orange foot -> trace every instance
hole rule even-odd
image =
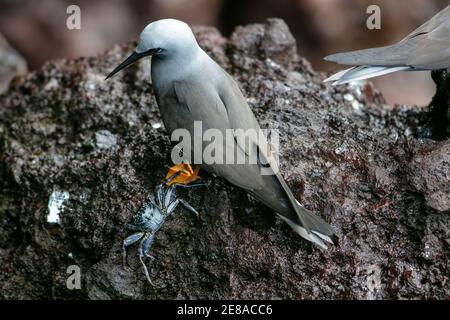
[[[168,186],[175,184],[187,185],[188,184],[199,179],[198,175],[200,168],[199,164],[195,166],[195,169],[192,169],[191,165],[187,163],[182,163],[174,166],[170,168],[166,176],[166,180],[170,180],[165,184]],[[170,179],[170,178],[177,174],[176,178]]]

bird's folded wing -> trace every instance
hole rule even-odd
[[[450,5],[444,9],[442,10],[429,20],[416,29],[405,37],[401,42],[404,42],[419,35],[421,35],[432,32],[434,30],[440,26],[445,24],[446,22],[450,20]]]
[[[224,136],[224,140],[223,150],[215,150],[222,153],[233,152],[238,152],[245,157],[244,147],[239,148],[234,140],[230,141],[226,137],[226,129],[233,129],[229,118],[229,114],[216,89],[211,83],[188,81],[174,81],[174,91],[177,97],[178,102],[186,106],[189,110],[194,121],[201,121],[203,131],[210,129],[215,129],[220,131]],[[236,166],[235,170],[231,170],[225,166],[221,165],[207,165],[208,170],[217,175],[224,177],[234,184],[242,188],[250,191],[262,188],[263,182],[259,176],[250,177],[241,176],[247,174],[242,166]]]
[[[220,80],[218,85],[213,85],[213,82],[175,81],[174,87],[178,102],[187,105],[194,119],[203,121],[203,128],[214,128],[222,131],[228,129],[261,132],[259,125],[236,82],[225,71],[219,70]],[[231,149],[238,151],[253,152],[257,150],[260,162],[252,165],[213,165],[208,168],[224,178],[254,195],[267,193],[274,194],[281,192],[286,196],[300,224],[308,234],[313,230],[328,236],[334,234],[334,230],[327,224],[300,205],[278,170],[278,165],[271,152],[264,135],[250,135],[248,137],[254,151],[248,149],[248,143],[239,139],[234,139],[229,146],[229,140],[225,138],[227,151]],[[269,176],[260,174],[264,171],[267,175],[267,168],[272,169],[273,175]],[[281,198],[273,201],[283,201]],[[263,202],[268,199],[261,199]],[[296,219],[293,219],[294,224]]]
[[[334,62],[345,65],[359,65],[382,66],[406,66],[411,53],[415,49],[422,38],[422,35],[401,43],[384,47],[360,50],[343,53],[338,53],[325,57],[325,60]]]
[[[231,129],[242,129],[247,130],[251,129],[259,131],[261,130],[258,123],[246,101],[239,87],[232,77],[223,71],[225,79],[222,86],[219,89],[219,94],[227,111]],[[301,207],[287,184],[278,169],[278,164],[273,155],[267,141],[264,136],[259,135],[259,138],[254,143],[264,164],[269,164],[274,176],[278,181],[287,196],[301,223],[305,228],[307,232],[310,232],[309,228],[309,224],[305,221],[305,217]]]
[[[421,69],[431,70],[448,68],[450,65],[450,54],[449,50],[450,46],[450,24],[444,24],[425,35],[421,35],[423,38],[416,48],[411,53],[409,58],[406,63],[414,68]]]

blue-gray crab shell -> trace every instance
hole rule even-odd
[[[165,219],[165,217],[161,209],[152,202],[147,202],[144,206],[138,213],[135,218],[135,226],[140,228],[146,231],[157,231],[163,223]]]

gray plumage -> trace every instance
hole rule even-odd
[[[399,71],[419,71],[445,69],[450,67],[450,5],[411,33],[398,43],[393,45],[382,47],[335,54],[326,57],[325,60],[335,62],[340,64],[358,66],[339,72],[324,81],[332,81],[336,84],[343,84],[353,81],[366,79]]]
[[[232,77],[208,56],[199,46],[190,28],[183,22],[171,19],[163,19],[148,25],[141,34],[139,43],[133,55],[140,55],[151,50],[160,49],[152,58],[152,82],[156,98],[166,129],[170,133],[179,128],[187,129],[194,136],[194,121],[201,121],[203,130],[214,128],[221,131],[225,138],[227,129],[260,130],[259,125],[239,87]],[[202,168],[213,174],[224,178],[233,184],[245,190],[257,199],[275,211],[301,236],[325,249],[327,243],[332,243],[331,237],[334,233],[333,229],[324,221],[300,205],[276,168],[276,164],[268,150],[266,140],[251,140],[251,148],[259,153],[265,161],[254,164],[221,164],[202,164]],[[234,152],[248,158],[245,147],[236,139],[225,139],[223,153]],[[261,170],[264,163],[269,163],[276,175],[262,175]],[[110,76],[122,68],[122,63]],[[201,137],[192,137],[201,141]]]

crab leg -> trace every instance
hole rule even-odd
[[[198,179],[199,179],[198,175],[200,168],[198,165],[193,169],[191,165],[187,163],[182,163],[174,166],[170,168],[166,176],[166,179],[168,179],[174,175],[174,173],[179,173],[179,175],[167,182],[166,183],[167,187],[173,184],[181,184],[185,185],[190,183]]]
[[[123,265],[125,269],[128,264],[127,261],[127,254],[126,247],[127,247],[138,241],[144,236],[144,232],[138,232],[126,238],[123,242]]]
[[[144,244],[146,241],[148,237],[153,237],[153,235],[151,234],[149,234],[142,239],[139,246],[139,259],[144,269],[144,272],[147,279],[152,286],[154,285],[151,280],[149,274],[147,267],[143,259],[145,255],[144,252]]]
[[[148,234],[143,241],[142,247],[143,251],[144,256],[151,259],[152,260],[156,260],[154,259],[156,258],[149,254],[149,251],[155,239],[154,234]]]
[[[175,186],[187,189],[188,188],[192,188],[204,186],[206,185],[203,183],[195,183],[193,184],[173,184],[173,186]]]
[[[195,208],[194,208],[188,203],[186,201],[182,199],[178,199],[181,204],[189,211],[193,213],[197,216],[199,215],[199,214]]]

